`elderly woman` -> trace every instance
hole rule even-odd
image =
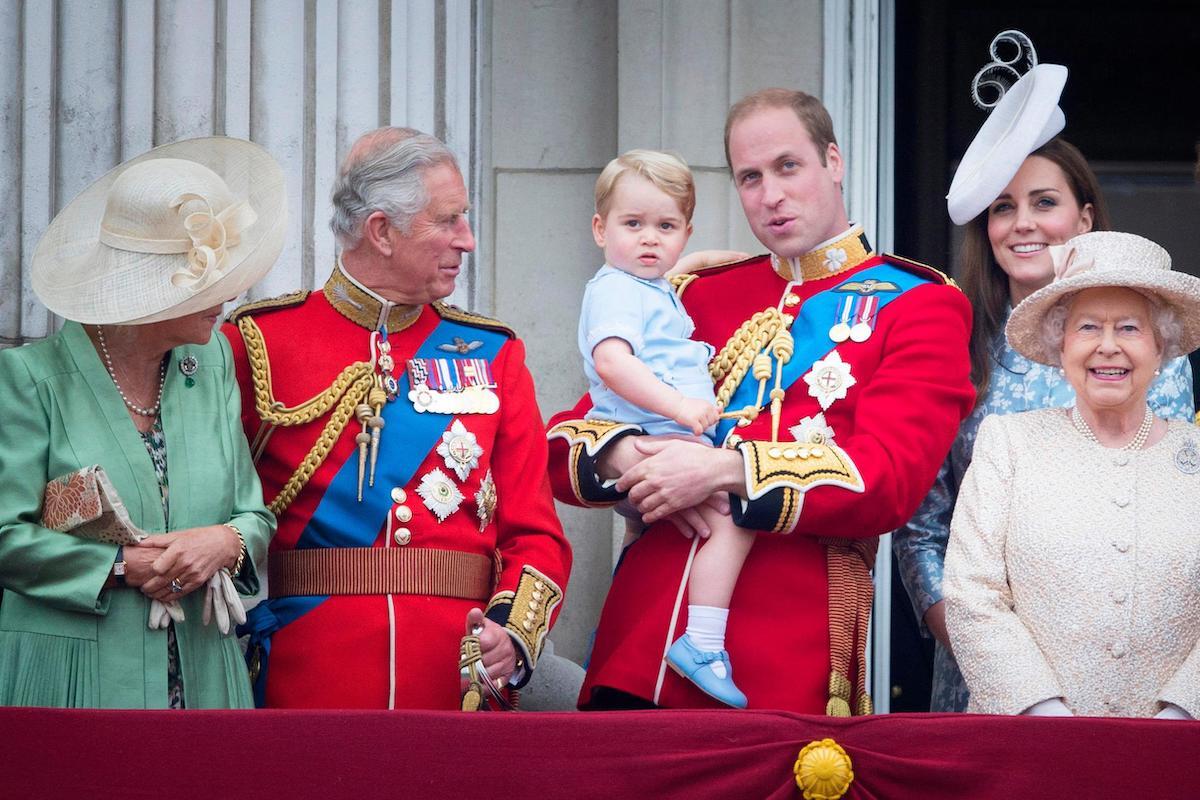
[[[1091,230],[1109,230],[1109,219],[1096,176],[1079,150],[1061,138],[1051,138],[1062,125],[1056,104],[1066,77],[1065,67],[1043,63],[1028,73],[1002,97],[965,156],[953,183],[947,204],[954,222],[966,226],[957,275],[974,311],[970,343],[971,375],[977,394],[976,407],[964,421],[931,490],[909,524],[895,533],[893,542],[903,580],[918,616],[936,639],[931,705],[932,711],[964,711],[969,695],[952,653],[946,631],[943,595],[943,566],[960,484],[969,465],[980,425],[985,416],[1072,405],[1075,391],[1059,370],[1027,360],[1007,344],[1002,330],[1013,308],[1033,292],[1047,285],[1053,276],[1049,247]],[[1167,361],[1147,392],[1149,405],[1164,418],[1190,420],[1194,412],[1189,363],[1185,358]],[[1004,133],[996,139],[996,126],[1004,127]]]
[[[248,677],[228,620],[242,608],[233,588],[250,595],[259,587],[256,569],[274,529],[239,424],[240,401],[226,340],[211,335],[223,304],[263,277],[281,251],[285,222],[285,190],[280,169],[265,151],[249,142],[215,137],[164,146],[118,167],[80,195],[54,219],[32,259],[32,287],[48,308],[68,320],[60,332],[31,346],[0,351],[0,392],[5,408],[0,440],[0,704],[71,707],[220,708],[253,706]],[[78,511],[81,482],[56,480],[98,466],[108,478],[115,508],[125,508],[124,532],[146,537],[121,546],[81,535],[78,523],[47,528],[50,518],[88,518]]]
[[[1166,358],[1200,346],[1200,279],[1170,271],[1170,256],[1160,246],[1132,234],[1098,231],[1073,238],[1055,252],[1057,280],[1022,301],[1006,325],[1009,343],[1028,360],[1061,368],[1076,394],[1076,406],[985,418],[980,428],[972,462],[960,490],[946,561],[945,589],[947,626],[955,653],[970,690],[971,712],[1191,718],[1200,712],[1200,532],[1194,517],[1200,502],[1200,435],[1192,424],[1159,419],[1147,403],[1147,390]]]

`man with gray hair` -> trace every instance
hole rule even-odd
[[[248,653],[258,704],[272,707],[459,708],[460,639],[473,668],[471,689],[501,699],[528,680],[562,601],[571,555],[555,513],[546,476],[546,446],[522,343],[504,324],[443,304],[475,242],[467,219],[468,197],[456,160],[441,141],[409,128],[384,128],[365,134],[351,147],[334,186],[332,226],[342,252],[324,289],[245,305],[233,313],[223,330],[232,345],[242,396],[242,417],[269,504],[280,520],[269,563],[269,598],[250,612]]]

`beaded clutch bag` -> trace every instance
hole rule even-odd
[[[41,523],[44,527],[86,538],[119,545],[134,544],[148,535],[133,524],[124,504],[101,466],[92,465],[48,481],[45,489]]]

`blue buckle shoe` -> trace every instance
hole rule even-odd
[[[677,673],[693,683],[705,693],[718,701],[735,708],[746,708],[747,699],[734,683],[732,677],[732,667],[726,650],[713,652],[700,650],[692,642],[688,635],[684,633],[669,649],[665,657],[667,664]],[[722,678],[715,673],[711,665],[718,661],[725,663],[726,677]]]

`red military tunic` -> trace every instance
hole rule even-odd
[[[694,337],[714,345],[727,367],[742,353],[745,366],[766,342],[754,339],[756,321],[778,313],[794,316],[815,295],[840,285],[858,273],[890,261],[923,280],[879,309],[868,339],[835,343],[826,332],[838,321],[832,316],[818,326],[821,358],[796,365],[809,379],[792,382],[781,402],[779,442],[772,443],[770,404],[748,426],[735,428],[725,446],[740,449],[747,462],[745,499],[733,498],[733,517],[740,526],[762,531],[745,562],[732,597],[726,640],[736,680],[753,708],[780,708],[806,713],[867,713],[871,705],[859,682],[870,597],[869,563],[878,537],[907,521],[927,491],[973,399],[967,351],[971,309],[963,294],[934,269],[871,253],[860,228],[796,260],[762,256],[677,279],[681,299],[696,325]],[[579,705],[586,709],[596,687],[614,688],[666,707],[720,707],[718,703],[662,664],[665,648],[686,630],[686,568],[692,544],[667,521],[653,524],[624,554],[603,609]],[[595,460],[605,445],[629,433],[631,427],[585,421],[590,402],[586,395],[574,409],[555,415],[550,424],[552,482],[559,500],[579,505],[603,505],[616,499],[595,477]],[[825,431],[809,442],[813,430]]]
[[[488,606],[487,616],[508,629],[529,674],[561,604],[570,566],[570,551],[555,512],[546,475],[546,442],[522,343],[503,326],[444,305],[390,308],[386,315],[394,377],[403,378],[407,362],[423,344],[452,368],[487,340],[499,347],[489,363],[499,403],[494,413],[414,414],[405,379],[393,404],[408,404],[409,423],[384,425],[378,447],[378,476],[411,471],[406,482],[362,481],[365,503],[342,497],[346,527],[317,522],[334,504],[335,481],[354,481],[360,453],[355,439],[365,428],[353,412],[338,433],[335,423],[343,400],[352,413],[368,386],[384,378],[377,339],[372,367],[372,335],[385,315],[382,300],[348,278],[338,267],[323,290],[241,308],[222,329],[232,344],[243,401],[243,423],[257,460],[266,499],[279,514],[279,530],[271,546],[271,599],[251,622],[252,643],[270,647],[259,701],[270,707],[407,708],[451,709],[459,706],[458,650],[468,610]],[[409,589],[369,590],[369,580],[396,580],[381,563],[407,549]],[[325,560],[311,570],[293,559],[364,554],[370,561],[350,567]],[[432,419],[436,426],[422,445],[411,431]],[[372,501],[385,518],[362,519]],[[264,416],[274,423],[264,441]],[[330,584],[334,571],[342,586]]]

